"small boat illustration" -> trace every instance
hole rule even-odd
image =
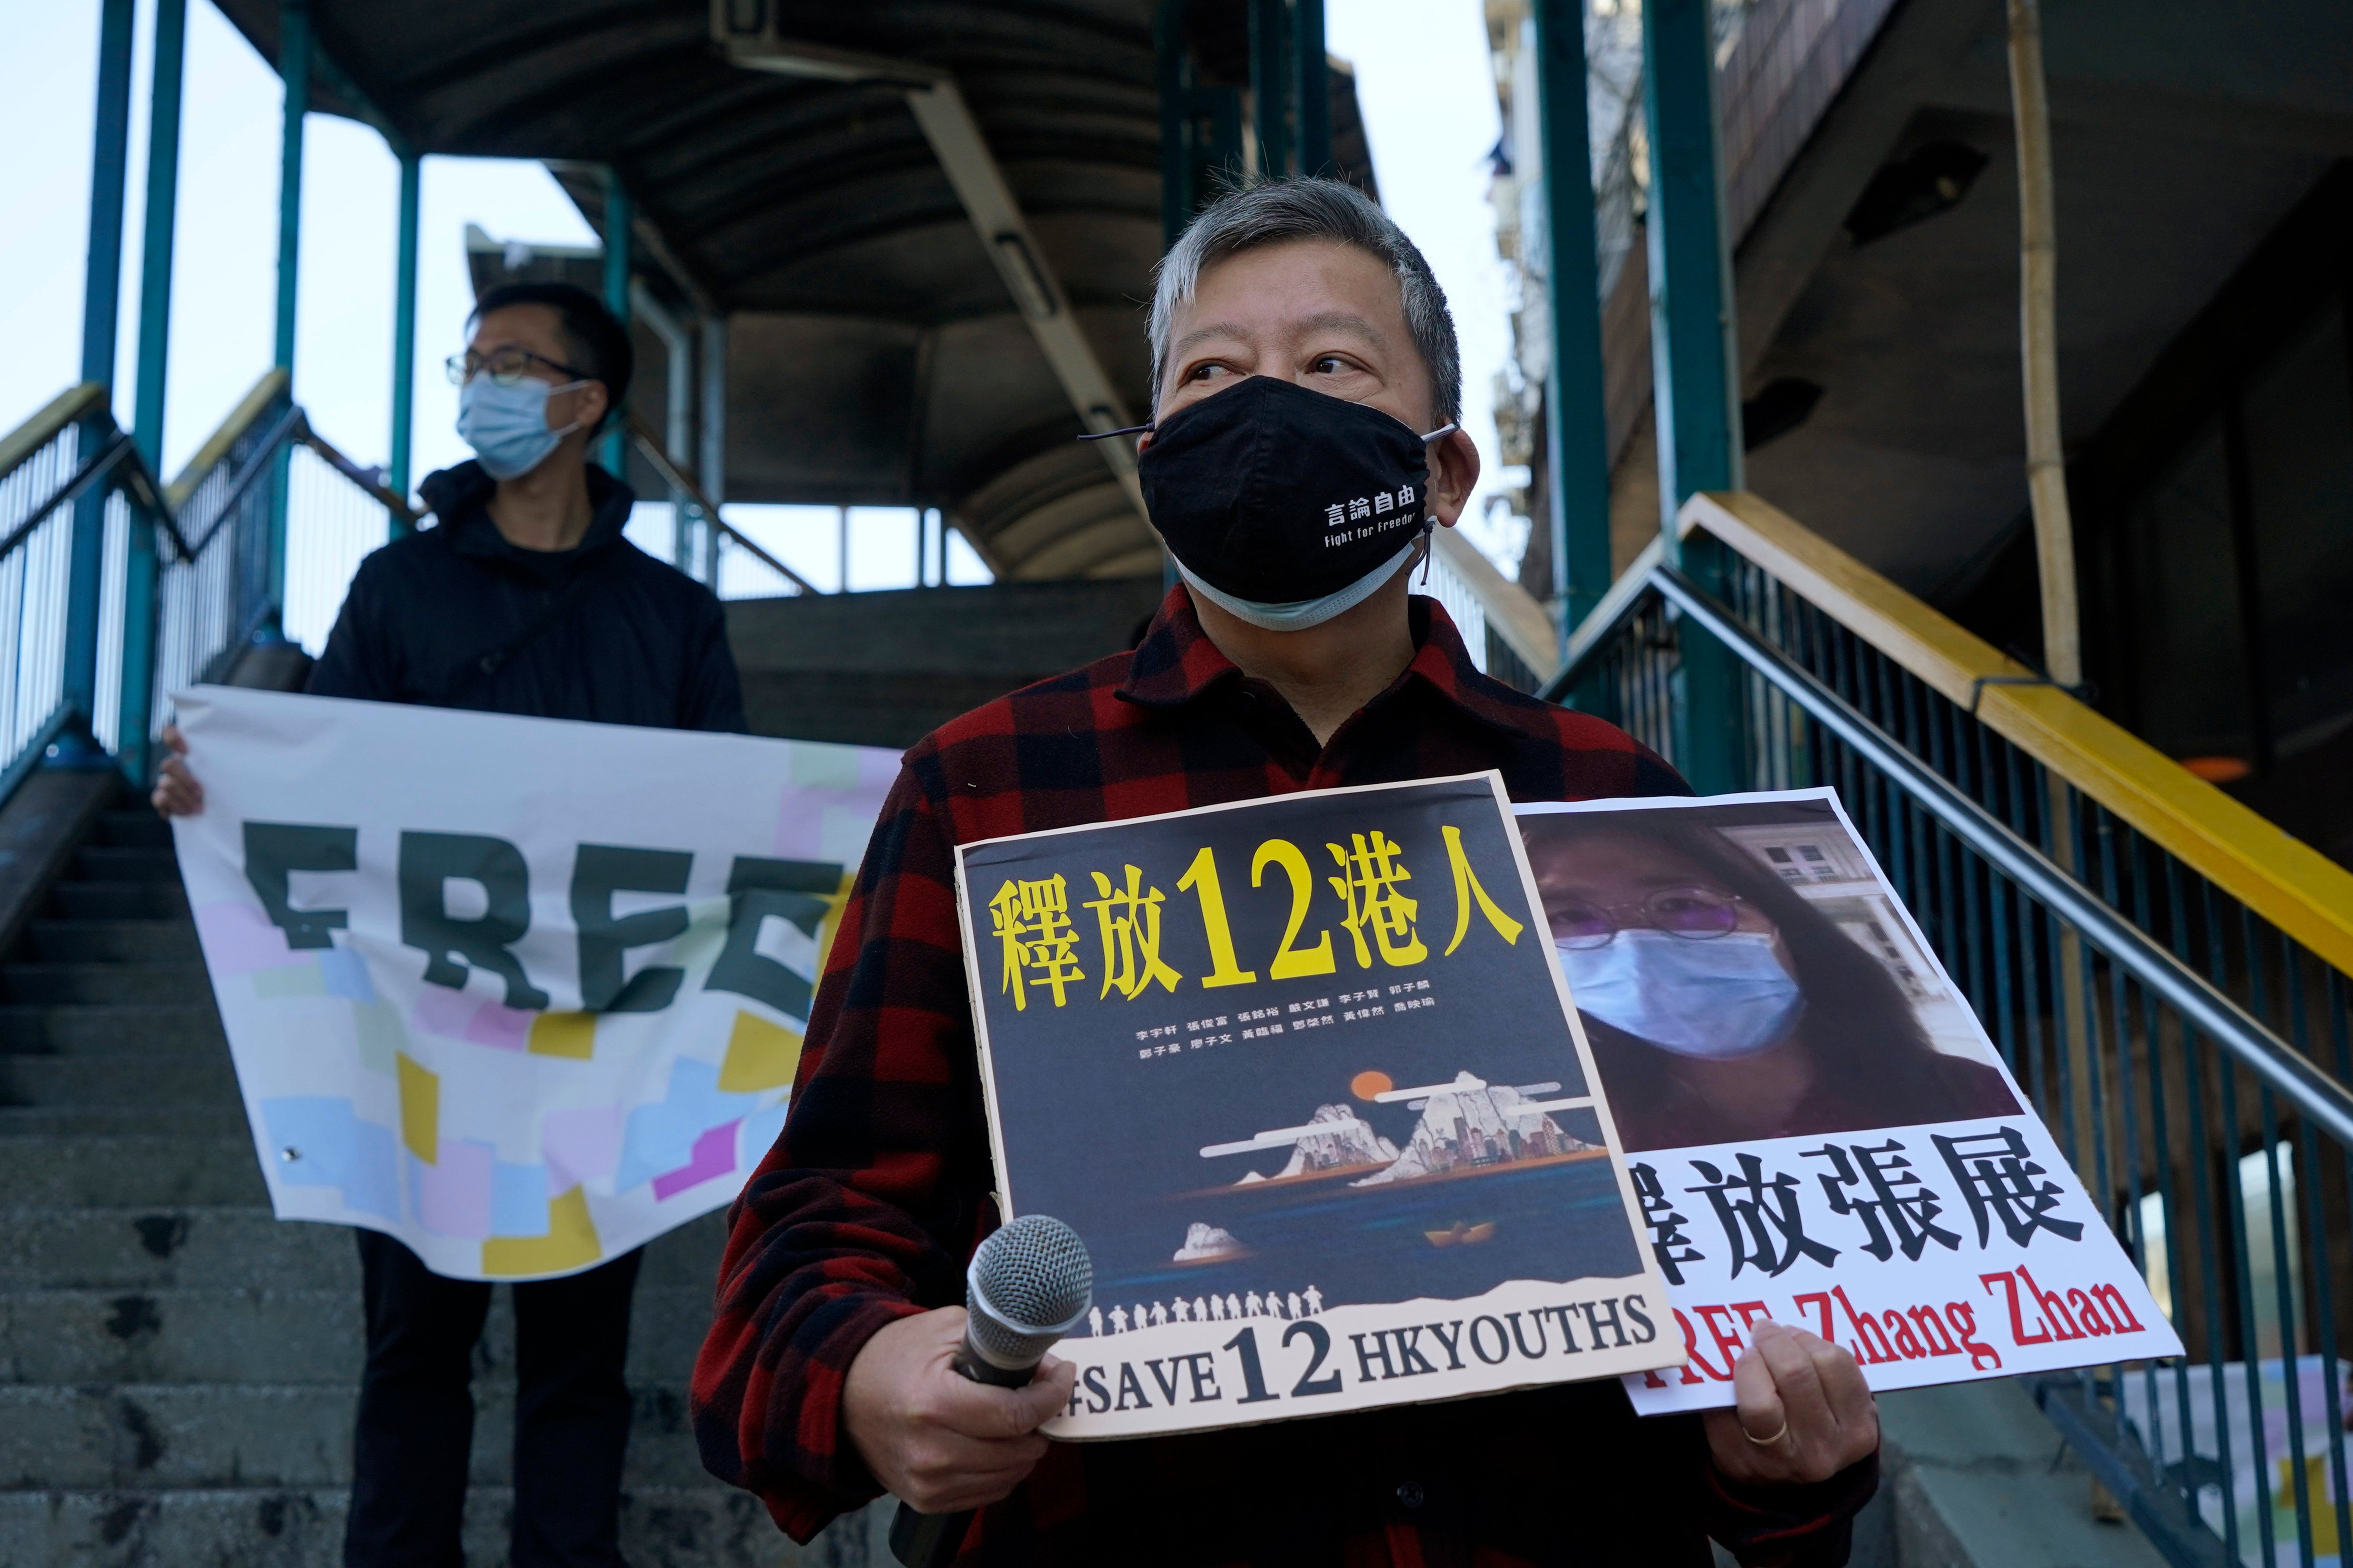
[[[1443,1230],[1430,1230],[1423,1233],[1432,1247],[1445,1247],[1460,1245],[1475,1245],[1492,1240],[1497,1230],[1496,1222],[1489,1221],[1469,1224],[1458,1219],[1450,1228]]]

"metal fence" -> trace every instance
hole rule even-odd
[[[724,521],[718,506],[704,494],[695,478],[672,462],[649,428],[634,418],[628,426],[631,444],[667,486],[670,499],[668,557],[686,574],[710,586],[722,600],[791,596],[819,592],[805,578]]]
[[[155,491],[130,443],[106,415],[102,387],[71,388],[0,443],[0,641],[13,655],[5,683],[0,686],[0,798],[4,796],[75,720],[78,702],[95,702],[95,711],[80,713],[101,745],[111,744],[120,679],[125,552],[135,515],[148,516]],[[89,688],[72,690],[69,610],[76,539],[84,528],[94,531],[98,590],[94,626],[84,629]]]
[[[157,560],[155,641],[147,711],[150,735],[157,734],[170,717],[171,694],[207,676],[209,667],[226,651],[241,648],[267,624],[275,608],[271,593],[271,536],[281,452],[301,421],[301,412],[282,395],[269,401],[203,471],[184,477],[174,488],[178,517],[151,535]]]
[[[165,490],[109,414],[103,386],[75,387],[0,442],[0,640],[15,656],[0,698],[0,799],[40,758],[45,747],[77,721],[136,772],[146,763],[142,747],[123,748],[125,721],[134,736],[152,741],[170,717],[172,693],[195,681],[223,677],[232,658],[258,636],[275,632],[280,609],[273,559],[282,539],[288,581],[317,590],[297,599],[332,605],[364,553],[385,542],[392,521],[413,521],[404,505],[309,429],[301,411],[284,395],[282,373],[272,373],[246,400],[179,481]],[[90,662],[79,678],[69,667],[76,536],[95,540],[96,597],[80,657]],[[323,639],[324,625],[286,628],[298,640]]]
[[[1721,600],[1662,566],[1556,683],[1672,760],[1677,749],[1683,642],[1697,625],[1743,661],[1743,753],[1751,788],[1833,786],[2168,1313],[2188,1355],[2042,1379],[2034,1391],[2047,1413],[2171,1563],[2316,1563],[2353,1538],[2348,1512],[2346,1347],[2338,1320],[2353,1304],[2353,1000],[2346,975],[2091,796],[1755,563],[1734,556]]]

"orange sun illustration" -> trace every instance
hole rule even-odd
[[[1367,1070],[1356,1075],[1350,1081],[1351,1093],[1360,1100],[1369,1101],[1393,1089],[1393,1081],[1387,1074],[1375,1070]]]

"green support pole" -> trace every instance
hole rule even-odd
[[[634,216],[633,203],[617,171],[608,168],[603,176],[606,198],[603,284],[606,303],[626,329],[630,321],[631,233]],[[616,409],[604,443],[602,464],[616,479],[626,478],[627,437]]]
[[[1191,215],[1189,164],[1187,132],[1188,74],[1184,29],[1186,0],[1161,0],[1154,21],[1160,119],[1161,200],[1165,250],[1180,237]]]
[[[279,64],[284,92],[281,136],[281,176],[273,363],[291,374],[295,351],[304,126],[311,89],[312,41],[307,0],[281,0]],[[285,602],[289,517],[290,447],[280,453],[275,465],[269,531],[268,592],[274,624]]]
[[[1297,167],[1303,174],[1315,174],[1327,171],[1332,165],[1329,88],[1324,0],[1292,0],[1293,43],[1290,53],[1297,107],[1296,136]]]
[[[156,0],[134,419],[135,444],[152,472],[161,472],[187,0]],[[126,562],[118,763],[133,784],[143,787],[149,781],[157,601],[158,542],[153,530],[134,523]]]
[[[413,152],[401,154],[393,362],[392,410],[387,487],[406,500],[411,494],[411,458],[414,388],[418,216],[420,190],[420,157]],[[395,517],[389,527],[395,539],[409,531],[406,523]]]
[[[1258,168],[1262,176],[1281,177],[1293,172],[1292,111],[1297,86],[1296,73],[1289,68],[1291,17],[1285,0],[1249,0],[1250,61],[1254,131],[1258,145]]]
[[[1722,596],[1726,576],[1722,547],[1707,539],[1679,543],[1674,521],[1683,502],[1696,491],[1739,489],[1742,470],[1734,307],[1714,96],[1714,47],[1709,0],[1650,0],[1643,9],[1645,112],[1651,152],[1648,234],[1658,463],[1665,555],[1704,590]],[[1747,786],[1741,669],[1730,651],[1684,621],[1680,628],[1681,685],[1675,761],[1701,794],[1725,793]]]
[[[100,16],[80,369],[81,381],[111,384],[115,376],[126,184],[134,0],[103,0]],[[70,543],[63,697],[75,715],[52,752],[51,766],[104,763],[104,753],[89,733],[96,714],[98,658],[104,562],[106,490],[100,488],[76,502]],[[110,433],[107,421],[92,419],[81,426],[78,452],[87,458]]]
[[[1562,643],[1599,601],[1610,584],[1611,563],[1609,534],[1610,486],[1599,319],[1598,264],[1582,5],[1577,0],[1535,0],[1534,11],[1542,144],[1537,153],[1544,186],[1551,361],[1546,394],[1547,480],[1553,596],[1558,605]]]

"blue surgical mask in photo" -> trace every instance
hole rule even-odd
[[[587,380],[578,380],[558,386],[529,376],[505,386],[488,374],[476,374],[461,386],[456,431],[474,451],[484,471],[496,480],[512,479],[531,471],[546,459],[564,437],[577,426],[577,422],[553,429],[547,424],[547,405],[552,395],[588,385]]]
[[[1702,1059],[1730,1059],[1757,1054],[1785,1037],[1804,1005],[1802,993],[1775,954],[1772,935],[1740,931],[1697,941],[1647,928],[1620,930],[1611,941],[1599,947],[1575,948],[1556,942],[1556,951],[1577,1008],[1588,1016],[1677,1055]]]

